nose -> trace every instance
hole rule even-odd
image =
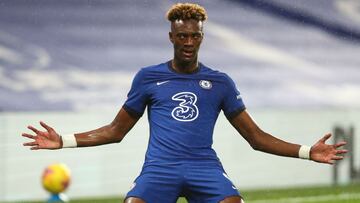
[[[193,37],[189,36],[190,37],[187,37],[184,43],[184,45],[189,46],[193,46],[194,42],[194,41]]]

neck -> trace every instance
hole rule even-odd
[[[176,72],[181,73],[189,74],[197,71],[199,67],[198,65],[198,61],[196,60],[195,60],[192,62],[182,62],[178,61],[175,59],[174,58],[171,62],[172,67]]]

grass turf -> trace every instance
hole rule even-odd
[[[246,190],[242,191],[241,193],[245,199],[246,203],[312,203],[341,203],[360,203],[360,184],[352,184],[354,185],[340,186],[325,186],[307,187],[297,188],[275,189],[268,189]],[[119,197],[106,197],[102,198],[96,197],[98,198],[75,199],[71,199],[70,203],[119,203],[123,202],[123,198]],[[44,201],[26,201],[22,201],[22,203],[39,203]],[[187,203],[187,201],[183,198],[179,198],[178,203]]]

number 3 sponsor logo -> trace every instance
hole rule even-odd
[[[172,96],[172,100],[179,102],[179,105],[173,109],[172,113],[172,117],[178,121],[187,122],[195,120],[198,117],[199,113],[198,108],[196,105],[197,100],[197,96],[194,93],[190,92],[181,92]]]

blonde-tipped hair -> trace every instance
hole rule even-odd
[[[205,21],[207,18],[207,14],[205,9],[201,6],[197,4],[191,3],[179,3],[175,4],[168,10],[167,15],[167,19],[172,22],[176,21],[177,20],[188,20],[193,19],[199,21]]]

